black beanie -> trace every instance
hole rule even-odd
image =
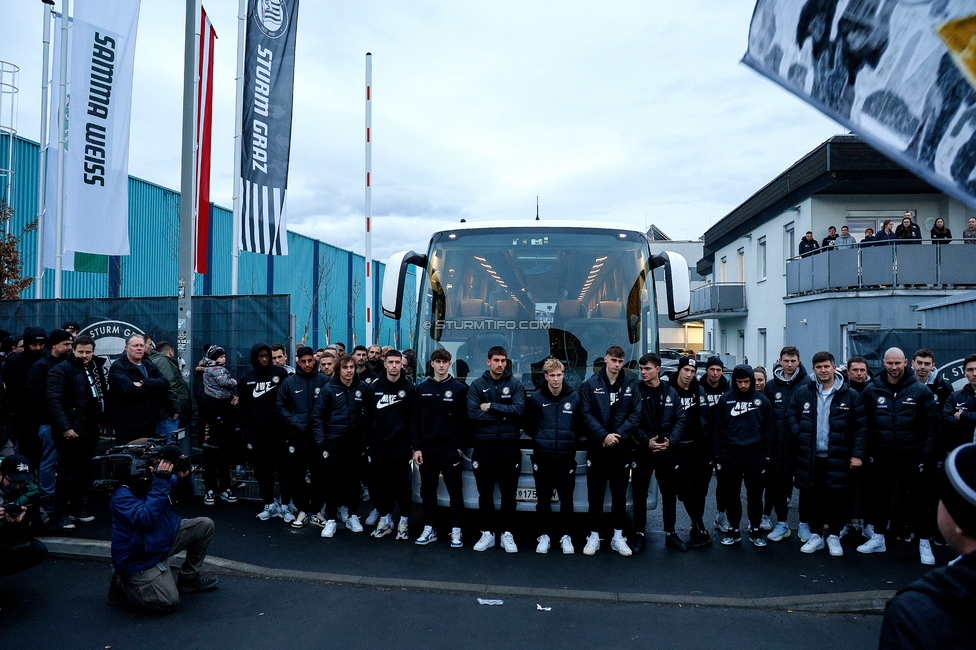
[[[54,329],[48,338],[49,345],[53,346],[65,341],[71,341],[72,337],[70,333],[62,329]]]
[[[211,345],[207,350],[206,354],[207,358],[213,361],[217,360],[222,356],[226,356],[226,350],[218,345]]]
[[[724,369],[724,365],[720,357],[716,356],[711,356],[707,361],[706,365],[706,369],[713,366],[718,366]]]
[[[42,328],[34,326],[30,326],[24,329],[23,344],[26,349],[31,345],[39,343],[46,344],[47,340],[47,336],[45,330]]]
[[[941,501],[959,528],[969,537],[976,538],[976,444],[965,444],[953,450],[944,462],[943,482],[940,492]]]
[[[677,370],[679,371],[683,368],[687,366],[697,367],[696,361],[693,357],[689,356],[683,356],[678,359]]]

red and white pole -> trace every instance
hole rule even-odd
[[[373,324],[372,320],[373,290],[371,240],[371,76],[371,53],[366,53],[366,139],[365,160],[366,176],[365,199],[365,300],[366,313],[365,324],[366,328],[365,345],[369,348],[373,343]]]

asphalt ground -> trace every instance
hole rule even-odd
[[[535,516],[521,512],[514,532],[520,553],[507,555],[499,546],[479,554],[471,549],[478,536],[475,511],[467,512],[463,549],[452,549],[444,538],[423,548],[412,543],[420,531],[419,518],[411,517],[411,540],[372,539],[367,531],[357,535],[341,527],[333,539],[320,538],[321,529],[311,525],[297,531],[276,518],[264,523],[254,518],[261,505],[250,501],[204,507],[200,499],[179,509],[182,517],[209,516],[217,523],[209,555],[250,565],[243,573],[262,573],[253,567],[283,571],[338,575],[341,583],[395,585],[399,581],[433,581],[437,591],[450,591],[449,585],[465,585],[458,591],[471,591],[472,584],[485,592],[513,595],[540,590],[563,591],[569,599],[578,591],[582,599],[619,601],[643,595],[646,602],[700,602],[704,599],[739,599],[744,607],[796,608],[806,601],[816,611],[879,611],[893,592],[920,577],[928,569],[918,562],[917,544],[900,544],[890,535],[886,554],[863,555],[854,550],[862,541],[856,532],[844,539],[845,556],[834,558],[825,551],[803,555],[797,536],[758,549],[746,541],[731,547],[720,546],[721,533],[713,532],[713,547],[681,553],[665,549],[659,510],[649,513],[649,549],[642,555],[624,559],[609,549],[608,539],[595,557],[582,556],[585,518],[579,516],[575,533],[576,555],[563,556],[555,545],[548,555],[535,554]],[[94,497],[88,506],[96,521],[79,525],[74,538],[111,540],[107,497]],[[938,565],[944,565],[955,556],[948,548],[934,548]],[[679,532],[687,533],[688,523],[679,503]],[[795,511],[790,510],[795,532]],[[715,513],[713,504],[705,512]],[[322,574],[313,579],[324,582]]]
[[[208,650],[262,648],[513,648],[620,647],[689,648],[876,648],[881,624],[881,616],[852,614],[806,614],[781,611],[553,601],[522,597],[505,598],[501,606],[479,605],[475,597],[399,589],[369,589],[284,580],[262,579],[222,575],[216,591],[184,595],[179,612],[163,617],[147,614],[131,606],[111,607],[104,601],[110,567],[102,561],[53,558],[31,571],[0,579],[0,644],[5,650],[88,649],[103,650],[197,648]],[[540,605],[552,611],[539,611]]]

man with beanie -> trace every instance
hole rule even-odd
[[[879,648],[958,648],[971,647],[976,636],[976,515],[976,444],[967,444],[953,450],[946,459],[941,479],[940,500],[938,507],[938,526],[949,546],[960,556],[946,567],[931,571],[898,593],[887,605],[882,626]]]
[[[49,337],[50,348],[31,368],[27,376],[26,393],[31,412],[29,418],[32,423],[32,427],[36,426],[41,446],[41,455],[39,467],[39,486],[42,499],[53,498],[56,478],[57,450],[51,431],[51,419],[48,406],[47,385],[49,370],[68,357],[71,350],[71,335],[66,331],[58,329],[52,331]]]
[[[715,427],[714,438],[716,465],[718,473],[718,490],[724,493],[729,521],[729,531],[722,541],[722,545],[733,545],[741,540],[739,528],[742,517],[741,490],[744,482],[746,487],[748,519],[751,527],[750,539],[755,546],[764,547],[766,543],[759,527],[762,515],[762,492],[772,446],[773,430],[773,414],[769,400],[755,389],[755,381],[751,366],[742,364],[735,367],[732,374],[733,389],[721,398],[715,408]]]
[[[677,395],[684,414],[684,429],[676,449],[679,468],[678,475],[678,492],[691,521],[690,539],[685,545],[689,548],[703,548],[711,545],[711,538],[704,524],[704,509],[712,474],[712,460],[714,456],[712,446],[710,413],[704,389],[700,386],[696,377],[697,365],[693,356],[682,356],[678,362],[677,370],[669,380]]]
[[[238,408],[240,413],[239,421],[253,465],[256,478],[264,507],[257,515],[258,520],[266,521],[273,517],[284,517],[289,514],[289,524],[295,514],[291,512],[292,487],[289,473],[286,469],[287,449],[284,428],[276,414],[278,391],[289,374],[282,368],[271,363],[271,346],[266,343],[257,343],[252,346],[250,354],[251,369],[241,377],[238,388],[239,396]],[[280,499],[275,497],[275,474],[277,470]]]
[[[640,423],[642,406],[637,383],[624,372],[625,351],[619,346],[609,346],[604,359],[604,366],[586,380],[580,390],[582,413],[589,440],[587,460],[588,517],[591,531],[583,550],[584,555],[594,555],[599,548],[605,498],[608,485],[611,497],[611,514],[613,533],[610,548],[625,557],[632,556],[632,551],[623,535],[623,529],[626,523],[626,492],[629,479],[633,437]]]
[[[43,356],[47,341],[47,334],[43,328],[30,326],[24,329],[23,340],[23,351],[14,354],[5,360],[2,370],[2,376],[11,413],[11,429],[18,451],[29,459],[32,467],[36,469],[39,465],[41,456],[41,447],[37,425],[32,427],[30,418],[31,410],[27,396],[27,376],[33,364]]]
[[[709,420],[714,423],[715,417],[714,408],[718,402],[731,388],[730,384],[724,373],[724,364],[719,356],[711,356],[706,362],[706,370],[703,380],[700,384],[704,391],[710,412]],[[724,533],[729,531],[729,521],[726,515],[726,507],[723,493],[717,489],[716,496],[717,515],[714,524],[716,529]],[[714,463],[714,458],[709,459]]]
[[[110,420],[115,431],[116,443],[122,445],[135,439],[152,437],[169,388],[169,382],[152,362],[146,358],[146,340],[144,334],[132,333],[126,339],[124,353],[112,363],[108,375]]]

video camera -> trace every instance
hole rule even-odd
[[[122,483],[134,477],[149,477],[153,470],[164,457],[161,452],[164,448],[175,449],[171,445],[167,445],[165,439],[154,439],[112,447],[104,454],[92,459],[93,488],[112,490]],[[182,454],[174,463],[173,472],[189,472],[191,468],[190,458]]]

